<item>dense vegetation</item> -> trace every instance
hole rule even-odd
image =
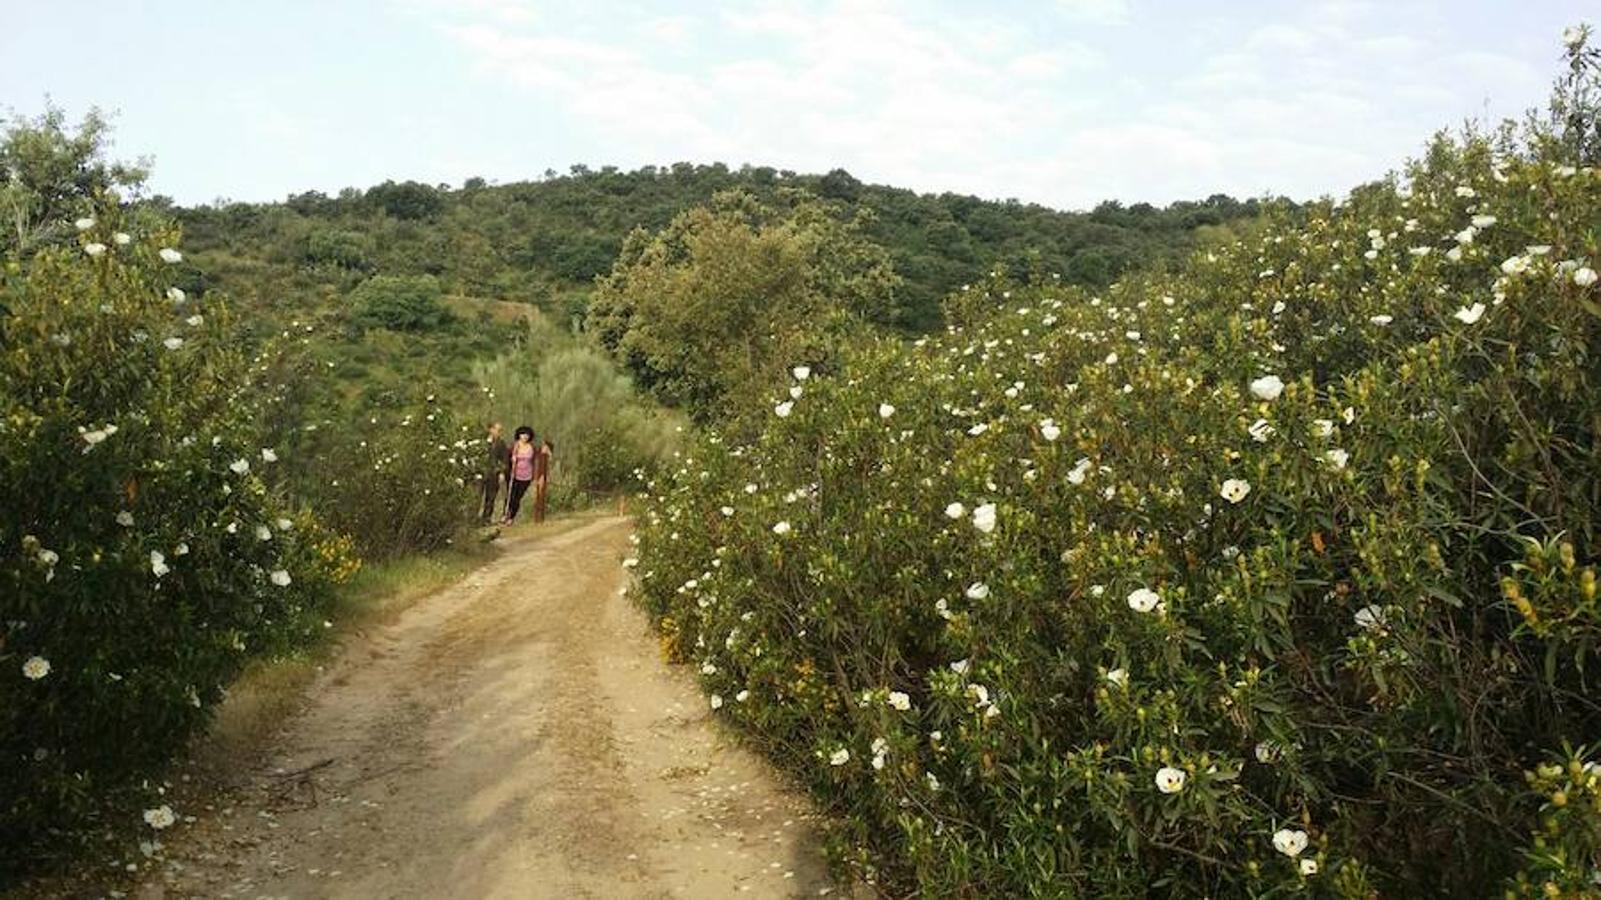
[[[471,178],[459,189],[408,182],[341,191],[335,198],[311,191],[274,204],[226,203],[175,210],[197,255],[216,250],[233,264],[212,274],[235,295],[273,268],[321,273],[316,282],[346,288],[373,274],[434,276],[447,293],[533,303],[557,317],[581,316],[596,276],[607,273],[634,229],[660,230],[684,211],[708,204],[717,193],[738,190],[771,207],[797,188],[862,214],[864,235],[884,248],[905,283],[899,292],[900,324],[917,332],[938,326],[938,299],[1000,264],[1020,276],[1032,270],[1058,272],[1072,282],[1102,287],[1137,264],[1145,268],[1176,257],[1191,246],[1197,230],[1226,228],[1259,212],[1261,204],[1220,195],[1161,208],[1105,202],[1088,213],[1068,213],[1016,201],[996,202],[952,194],[932,195],[861,183],[842,170],[815,177],[767,168],[680,164],[626,172],[575,166],[566,176],[547,171],[544,180],[492,186]]]
[[[1349,896],[1592,896],[1601,870],[1601,711],[1592,679],[1601,632],[1595,568],[1601,553],[1601,244],[1596,97],[1601,57],[1573,32],[1571,69],[1547,118],[1527,130],[1438,140],[1400,175],[1270,222],[1246,240],[1197,254],[1178,272],[1129,277],[1103,291],[999,272],[949,298],[945,331],[911,343],[867,334],[823,360],[799,359],[787,386],[771,386],[755,437],[711,431],[652,485],[639,537],[637,594],[674,654],[697,667],[713,708],[805,781],[836,816],[835,851],[865,875],[898,890],[929,896],[1232,896],[1307,893]]]
[[[133,787],[182,745],[248,658],[293,647],[320,631],[332,588],[355,570],[349,541],[269,488],[287,450],[263,434],[257,401],[271,390],[232,341],[225,310],[198,307],[171,284],[180,257],[176,231],[137,214],[125,216],[111,179],[72,206],[79,220],[55,241],[38,241],[27,258],[9,257],[0,283],[0,596],[0,878],[63,851],[55,841],[121,789],[150,806],[146,821],[163,828],[173,816],[152,791]]]

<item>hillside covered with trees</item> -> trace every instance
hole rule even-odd
[[[679,164],[631,171],[575,166],[566,175],[546,171],[544,179],[493,186],[474,178],[458,188],[407,181],[341,191],[336,197],[309,191],[272,204],[230,203],[171,209],[197,251],[225,253],[241,266],[290,266],[358,280],[375,274],[433,276],[450,293],[536,304],[551,314],[581,315],[594,278],[609,271],[631,230],[657,231],[682,211],[707,203],[717,193],[739,189],[769,204],[782,192],[800,190],[843,205],[853,215],[862,214],[864,235],[884,247],[904,282],[900,327],[922,332],[938,325],[938,299],[1000,264],[1020,275],[1032,270],[1058,272],[1071,282],[1103,287],[1127,270],[1175,259],[1192,246],[1197,229],[1222,226],[1256,215],[1263,204],[1221,195],[1164,207],[1108,201],[1085,213],[1063,212],[1014,200],[999,202],[951,194],[930,195],[893,187],[864,184],[841,170],[810,176],[765,167]],[[208,274],[232,290],[228,269]]]

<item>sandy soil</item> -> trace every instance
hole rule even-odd
[[[642,897],[815,896],[832,892],[809,811],[801,798],[782,789],[761,762],[718,733],[688,673],[664,666],[643,618],[620,597],[629,522],[608,517],[559,534],[512,539],[504,555],[348,647],[312,686],[303,712],[285,722],[261,764],[250,764],[240,786],[197,821],[167,835],[166,863],[133,894],[138,897]]]

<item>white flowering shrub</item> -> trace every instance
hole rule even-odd
[[[930,896],[1389,895],[1586,892],[1597,878],[1600,708],[1595,701],[1601,413],[1600,173],[1501,136],[1438,142],[1402,175],[1270,223],[1247,243],[1197,257],[1176,275],[1128,280],[1094,296],[1053,282],[976,284],[947,303],[947,332],[913,344],[866,338],[823,370],[796,370],[790,392],[772,396],[761,436],[736,446],[713,433],[649,486],[633,568],[638,600],[657,620],[668,652],[697,668],[714,709],[801,776],[834,814],[836,852],[869,877]]]
[[[346,549],[310,516],[279,503],[260,477],[275,465],[276,452],[255,438],[247,366],[226,338],[225,313],[193,302],[170,283],[181,254],[172,230],[142,231],[113,201],[77,222],[77,238],[23,261],[7,259],[0,289],[0,578],[0,877],[35,862],[37,848],[138,778],[153,773],[200,723],[229,680],[251,656],[283,651],[320,629],[333,583],[352,568]]]
[[[359,422],[319,431],[307,444],[318,447],[315,466],[300,483],[318,510],[325,510],[329,524],[351,537],[364,557],[379,558],[440,549],[451,543],[473,520],[483,448],[482,436],[475,427],[460,423],[434,393],[411,397],[385,397]]]

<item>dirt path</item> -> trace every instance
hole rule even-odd
[[[347,649],[311,688],[305,711],[286,723],[267,762],[233,799],[168,840],[167,865],[134,896],[331,897],[629,897],[817,896],[831,889],[803,800],[780,789],[760,761],[718,735],[688,674],[665,667],[640,615],[619,596],[629,522],[609,517],[557,535],[515,540],[501,558],[407,610],[397,621]]]

